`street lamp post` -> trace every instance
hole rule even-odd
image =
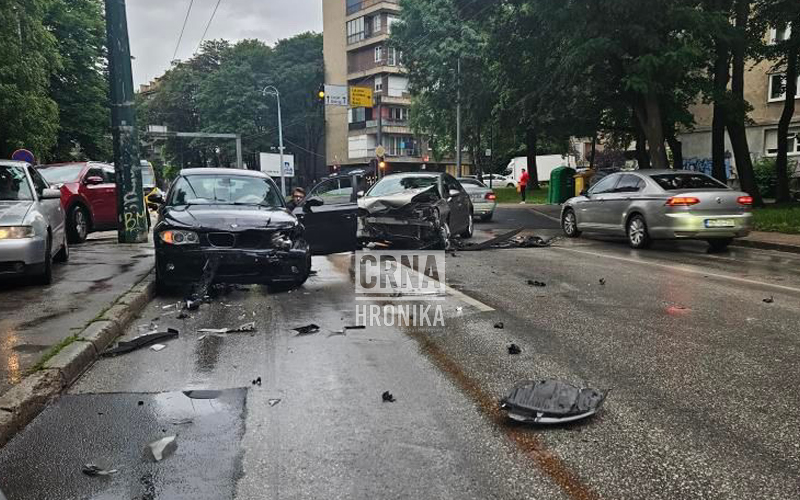
[[[281,185],[281,189],[283,196],[286,196],[286,189],[284,171],[284,149],[282,127],[282,120],[280,98],[280,94],[277,88],[273,86],[267,86],[261,91],[265,95],[275,95],[277,102],[278,121],[279,141],[280,167]]]

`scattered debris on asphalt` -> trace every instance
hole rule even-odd
[[[281,399],[269,399],[268,402],[269,406],[272,407],[273,407],[281,402]]]
[[[521,354],[522,350],[519,346],[513,343],[508,346],[508,354],[511,355],[516,355]]]
[[[184,306],[186,310],[193,311],[198,310],[202,301],[199,299],[186,299],[185,304]]]
[[[300,335],[308,335],[318,333],[320,329],[319,325],[313,324],[308,325],[292,329]]]
[[[545,287],[547,286],[546,283],[534,280],[527,280],[527,284],[530,286],[539,287]]]
[[[190,317],[185,311],[181,311],[176,317],[176,319],[181,319],[181,320],[190,318]]]
[[[605,286],[606,282],[605,278],[601,278],[599,279],[599,283],[601,286]]]
[[[255,331],[255,322],[250,322],[242,325],[235,329],[229,331],[229,333],[242,333],[251,332]]]
[[[501,408],[507,411],[510,418],[516,421],[545,424],[555,424],[569,422],[585,418],[595,414],[601,407],[609,391],[604,392],[590,388],[581,388],[563,381],[551,379],[533,381],[523,381],[516,384],[507,396],[500,401]]]
[[[106,357],[115,356],[128,353],[160,342],[166,340],[177,338],[179,334],[178,330],[169,327],[166,332],[159,332],[147,334],[136,337],[130,341],[121,341],[114,347],[103,352],[101,356]]]
[[[155,344],[151,346],[150,345],[150,349],[156,352],[158,352],[166,348],[167,346],[164,344]]]
[[[498,322],[494,324],[494,328],[497,329],[504,329],[504,323],[502,322]]]
[[[192,418],[186,418],[182,419],[176,419],[170,422],[174,425],[186,425],[191,424],[194,422]]]
[[[197,333],[209,334],[225,334],[229,332],[229,328],[220,328],[216,329],[208,328],[202,328],[204,329],[199,329],[198,328]]]
[[[119,472],[117,469],[106,469],[98,466],[94,464],[89,463],[84,465],[82,469],[83,473],[89,476],[108,476],[113,475]]]
[[[158,462],[169,456],[177,449],[176,436],[172,435],[173,436],[168,436],[149,444],[148,447],[153,459]]]
[[[676,306],[671,306],[667,308],[667,313],[670,314],[684,314],[689,312],[692,310],[684,306],[678,305]]]
[[[366,329],[366,326],[364,325],[356,325],[352,326],[344,326],[343,329],[346,330],[361,330]]]
[[[396,400],[392,394],[388,391],[385,391],[382,395],[382,401],[385,402],[396,402]]]
[[[762,302],[769,304],[774,303],[774,298],[775,297],[771,296],[762,300],[764,301]]]
[[[189,390],[187,391],[183,391],[183,394],[192,399],[204,400],[215,399],[220,396],[222,391],[216,390]]]
[[[242,325],[236,328],[206,328],[198,329],[197,333],[218,335],[222,335],[230,333],[240,333],[255,332],[255,322],[250,322]]]
[[[458,245],[458,250],[463,251],[476,251],[485,250],[491,248],[495,245],[499,244],[512,238],[522,231],[524,228],[520,227],[520,228],[513,230],[486,241],[476,244],[465,243],[461,240],[456,240],[456,245]]]
[[[137,406],[142,406],[144,405],[144,401],[139,400],[137,403]]]
[[[175,305],[177,304],[169,304],[162,306],[163,311],[164,310],[170,309],[177,306]]]
[[[262,378],[260,377],[258,377],[252,381],[252,385],[256,385],[261,386],[262,384]]]

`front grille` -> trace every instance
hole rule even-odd
[[[208,233],[208,239],[210,244],[215,247],[219,247],[230,248],[234,247],[236,238],[235,238],[234,234],[226,232],[217,232],[213,233]]]
[[[264,233],[261,231],[246,231],[239,234],[237,238],[236,248],[253,249],[265,248],[268,246],[264,244]]]

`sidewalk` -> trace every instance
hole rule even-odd
[[[45,356],[52,355],[57,346],[62,345],[100,315],[150,273],[153,267],[153,243],[136,245],[118,244],[116,232],[93,233],[84,244],[72,246],[69,263],[55,265],[53,284],[47,286],[27,285],[21,280],[0,282],[0,396],[22,380]]]

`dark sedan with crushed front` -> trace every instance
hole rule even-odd
[[[285,202],[274,182],[263,173],[245,170],[201,168],[183,170],[170,189],[154,230],[156,253],[157,287],[162,290],[183,284],[194,283],[211,275],[214,282],[226,283],[302,285],[309,276],[311,265],[311,251],[304,237],[304,226],[286,210]]]

